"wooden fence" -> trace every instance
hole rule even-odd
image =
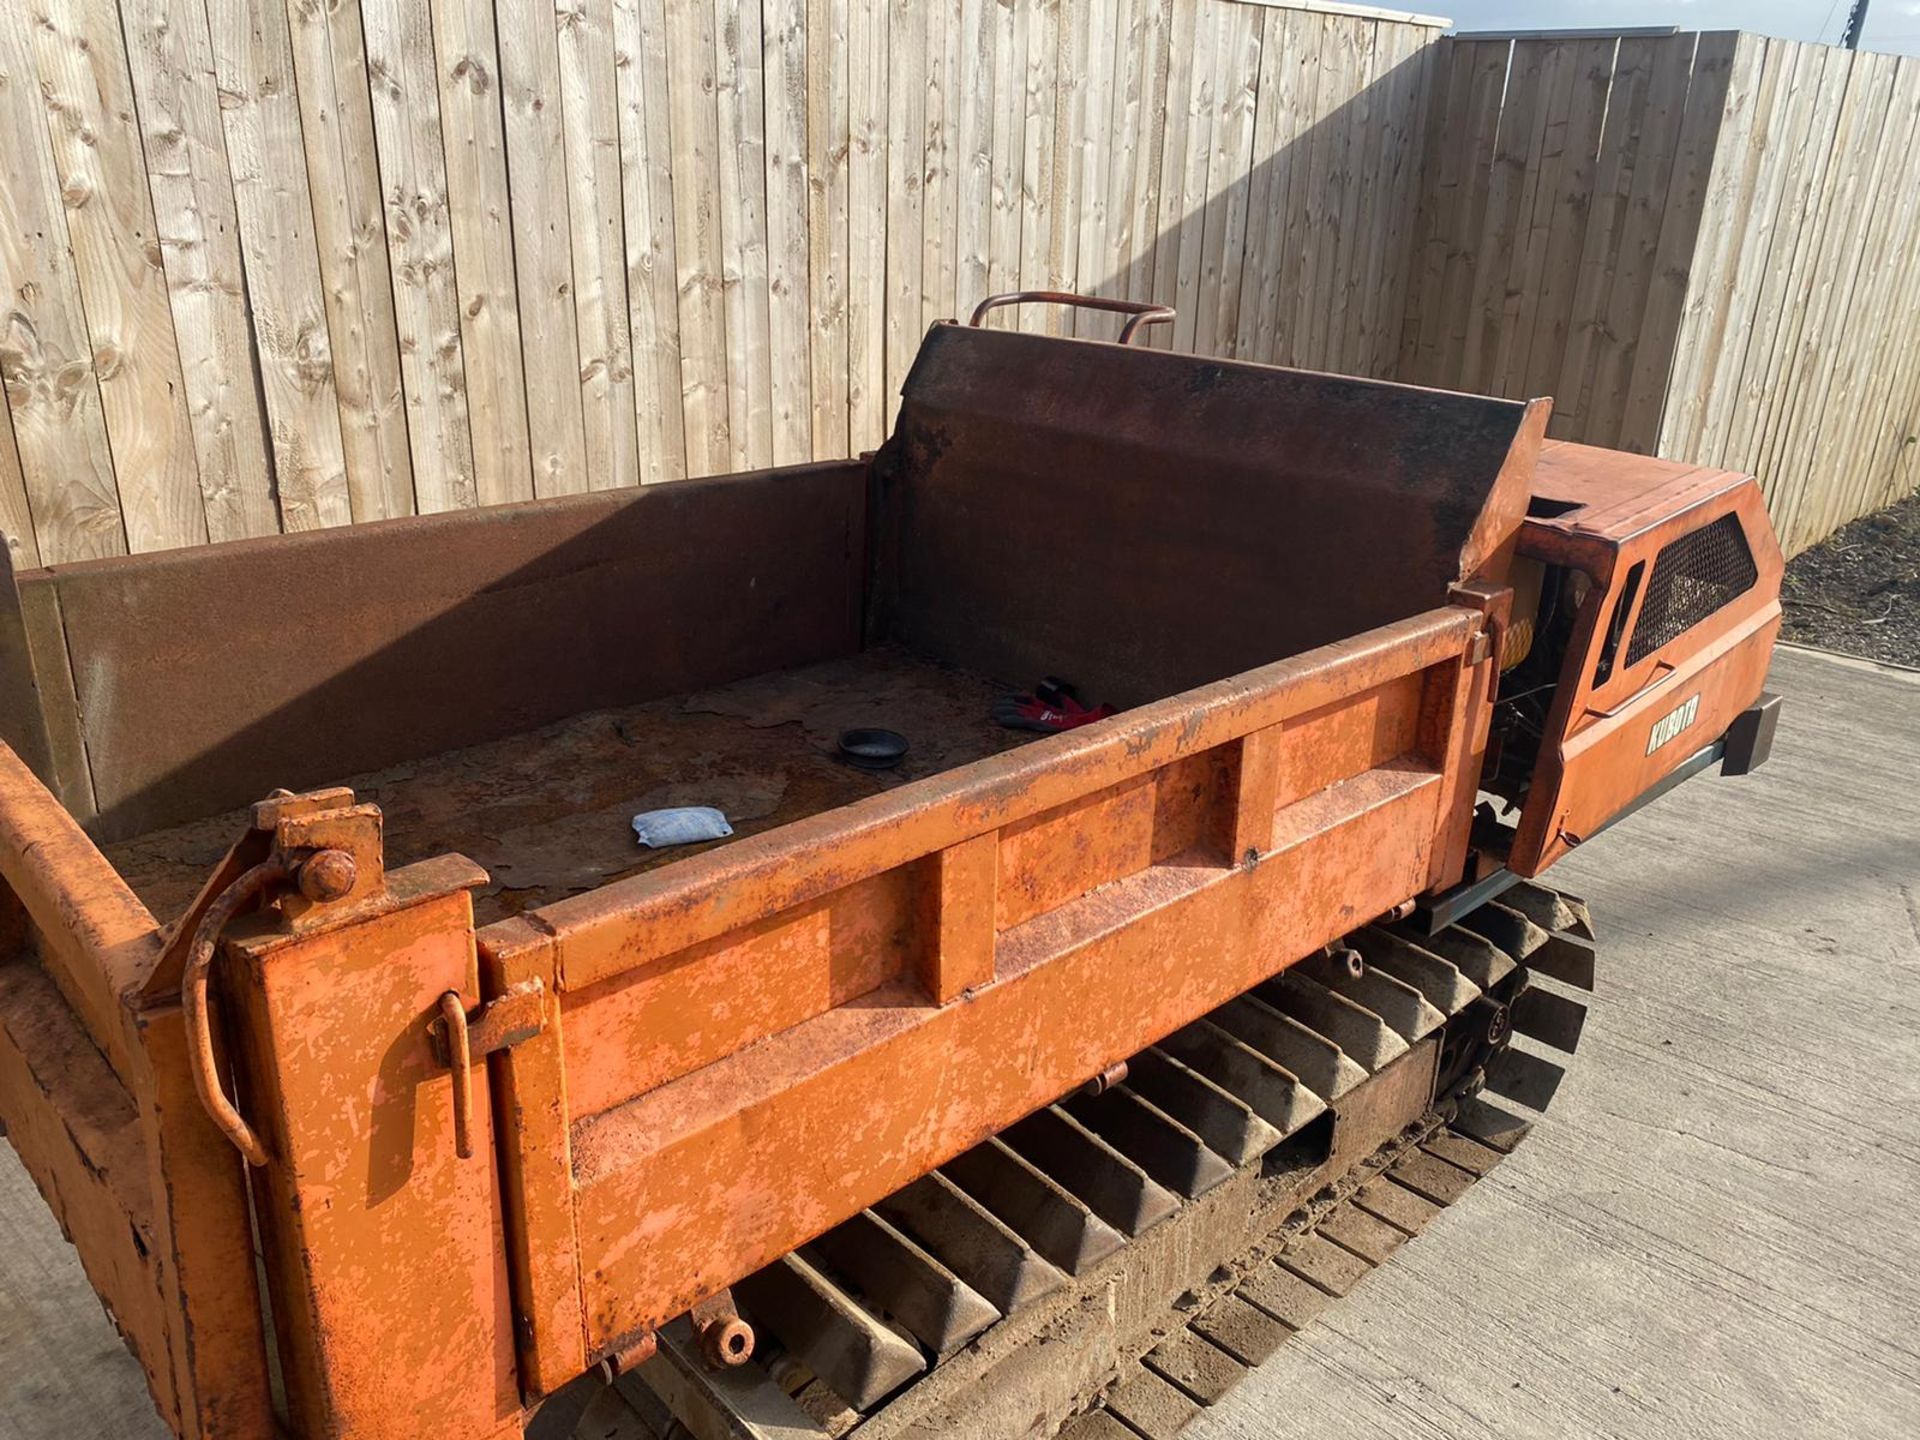
[[[1916,487],[1914,435],[1920,426],[1920,260],[1920,61],[1723,32],[1654,37],[1444,41],[1437,58],[1417,243],[1398,378],[1514,396],[1554,395],[1553,434],[1756,473],[1790,554]]]
[[[20,0],[0,7],[0,253],[8,304],[2,352],[13,442],[0,457],[0,522],[30,564],[836,456],[877,444],[923,328],[995,291],[1042,286],[1174,301],[1180,326],[1157,343],[1377,372],[1394,364],[1434,24],[1238,0],[116,0]]]
[[[992,292],[1034,286],[1169,301],[1181,318],[1153,344],[1508,394],[1557,396],[1557,433],[1757,470],[1793,547],[1913,486],[1920,247],[1912,244],[1920,64],[1734,35],[1442,42],[1439,22],[1293,0],[10,0],[0,5],[1,525],[26,566],[840,455],[878,444],[923,328]],[[1062,325],[1037,309],[1015,323]]]
[[[1657,447],[1661,453],[1756,473],[1766,485],[1771,513],[1790,553],[1816,542],[1847,521],[1912,492],[1920,482],[1915,436],[1920,433],[1920,60],[1742,36],[1733,57],[1729,97],[1677,340],[1673,375]]]

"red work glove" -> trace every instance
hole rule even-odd
[[[1071,685],[1049,676],[1036,689],[1036,693],[1005,696],[995,703],[991,712],[994,720],[1005,727],[1051,733],[1073,729],[1116,714],[1116,708],[1106,704],[1090,708],[1082,705]]]

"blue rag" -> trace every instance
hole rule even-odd
[[[634,815],[632,825],[639,842],[651,848],[657,848],[701,842],[731,836],[732,828],[721,811],[713,807],[693,806],[658,809]]]

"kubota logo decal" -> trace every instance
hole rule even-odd
[[[1650,734],[1646,753],[1650,755],[1668,743],[1690,726],[1697,716],[1700,697],[1697,693],[1654,724]]]

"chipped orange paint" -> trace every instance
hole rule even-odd
[[[311,935],[243,934],[229,941],[241,1041],[236,1060],[254,1124],[273,1159],[255,1175],[290,1406],[299,1434],[414,1440],[428,1416],[445,1435],[490,1435],[520,1411],[486,1070],[474,1068],[476,1156],[464,1159],[456,1153],[452,1078],[433,1050],[429,1031],[447,991],[477,1005],[478,985],[470,897],[456,889]],[[404,891],[405,871],[391,878]]]
[[[1365,644],[1329,647],[1205,691],[1200,706],[1149,706],[1121,717],[1096,738],[1068,735],[941,776],[907,809],[893,791],[838,812],[846,837],[873,836],[873,874],[842,862],[820,878],[841,888],[762,915],[812,877],[768,867],[717,852],[707,857],[744,923],[636,967],[633,977],[673,973],[691,996],[748,986],[775,992],[791,983],[787,965],[762,975],[730,963],[738,946],[790,913],[810,912],[889,877],[921,888],[932,924],[917,943],[957,952],[963,973],[990,962],[984,983],[939,995],[911,968],[860,998],[739,1039],[728,1053],[655,1086],[579,1086],[583,1066],[616,1066],[608,1008],[633,1021],[619,980],[566,990],[561,1010],[568,1080],[567,1165],[551,1136],[518,1158],[528,1258],[575,1246],[590,1354],[600,1354],[735,1279],[1314,948],[1434,883],[1443,771],[1452,753],[1419,754],[1421,694],[1441,685],[1435,713],[1460,714],[1451,690],[1481,678],[1489,663],[1460,663],[1480,632],[1470,611],[1439,611],[1406,623],[1393,656]],[[599,956],[654,941],[653,886],[629,883],[636,902],[624,917],[607,903],[618,886],[522,916],[512,927],[555,936],[555,984],[569,985],[569,942],[584,933]],[[1316,737],[1309,793],[1282,795],[1275,782],[1296,720]],[[1228,846],[1240,834],[1266,837],[1253,864]],[[1048,782],[1004,790],[997,771],[1014,769]],[[525,1048],[506,1058],[508,1071],[547,1064]],[[1073,758],[1036,769],[1028,756],[1050,747]],[[785,854],[783,831],[756,837],[767,856]],[[811,959],[815,976],[830,973],[833,952],[823,944]],[[1251,741],[1259,783],[1237,784]],[[1088,997],[1122,995],[1125,1005],[1091,1005]],[[553,1306],[557,1324],[572,1326],[571,1307]],[[599,1043],[577,1042],[583,1024]]]
[[[912,964],[914,881],[906,873],[888,872],[662,960],[565,996],[568,1084],[576,1107],[600,1110],[709,1063],[742,1045],[855,999],[901,973]]]

